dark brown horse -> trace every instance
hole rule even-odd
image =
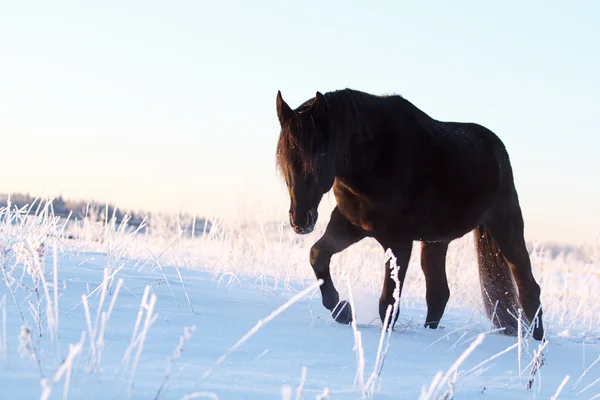
[[[350,323],[352,318],[349,303],[339,300],[339,295],[332,281],[329,265],[332,256],[366,237],[372,237],[397,257],[400,292],[409,262],[413,241],[421,241],[421,264],[426,282],[427,315],[424,327],[437,328],[450,295],[445,268],[445,259],[449,242],[474,230],[482,294],[487,314],[496,326],[505,328],[504,332],[513,336],[517,331],[516,308],[521,308],[533,329],[533,337],[540,341],[544,335],[539,286],[534,278],[523,234],[524,224],[508,155],[503,143],[493,132],[476,123],[443,122],[433,119],[401,96],[378,96],[348,89],[316,95],[293,111],[277,93],[277,113],[281,127],[277,150],[278,167],[287,185],[291,202],[288,219],[297,234],[311,233],[318,218],[317,209],[324,194],[332,188],[337,202],[323,236],[310,249],[310,262],[317,278],[325,281],[320,288],[323,304],[339,323]],[[394,304],[393,292],[396,286],[388,260],[378,312],[383,322],[388,307]]]

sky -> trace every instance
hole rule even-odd
[[[277,89],[293,108],[316,94],[348,87],[376,94],[399,93],[435,119],[476,122],[494,131],[505,142],[512,161],[528,239],[578,244],[595,240],[600,231],[600,125],[598,120],[600,101],[600,3],[589,0],[573,3],[553,1],[460,1],[456,2],[356,1],[157,1],[45,2],[0,0],[0,192],[19,192],[112,202],[126,209],[185,211],[203,214],[224,214],[238,203],[287,201],[287,193],[275,168],[275,149],[279,128],[275,108]]]

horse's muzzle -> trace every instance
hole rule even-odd
[[[304,221],[300,222],[296,219],[294,214],[290,210],[289,217],[290,223],[295,233],[300,234],[308,234],[313,231],[317,221],[318,217],[318,213],[316,209],[311,209],[305,214]]]

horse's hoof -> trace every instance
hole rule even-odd
[[[535,327],[532,335],[534,339],[538,341],[542,341],[544,338],[544,331],[542,327]]]
[[[352,321],[352,316],[351,307],[348,302],[344,300],[339,302],[332,312],[332,315],[335,321],[342,324],[350,324]]]
[[[380,301],[379,308],[380,319],[382,323],[382,329],[387,330],[393,330],[393,328],[398,318],[398,314],[397,312],[393,321],[392,320],[392,316],[390,313],[389,318],[387,325],[385,324],[385,320],[387,312],[389,305],[385,303],[381,302]]]
[[[424,328],[427,329],[438,329],[439,323],[440,322],[427,322],[424,324]]]

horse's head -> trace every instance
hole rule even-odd
[[[317,221],[318,215],[317,209],[324,194],[332,188],[335,176],[335,162],[331,150],[331,141],[328,135],[328,112],[327,101],[321,93],[317,92],[316,97],[306,102],[295,110],[291,109],[278,91],[277,98],[277,113],[281,127],[281,131],[277,148],[277,159],[279,168],[287,186],[291,203],[289,213],[290,223],[296,233],[305,234],[312,232]]]

